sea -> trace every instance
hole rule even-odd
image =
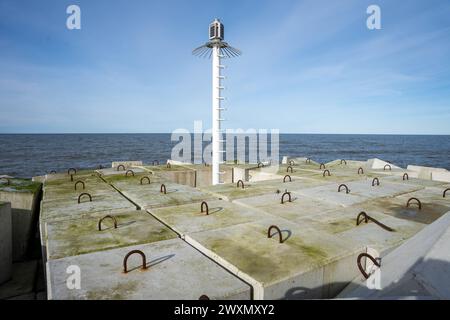
[[[60,171],[65,171],[70,167],[81,169],[86,168],[96,168],[101,165],[105,167],[111,166],[111,161],[141,160],[145,163],[152,163],[155,159],[162,163],[171,158],[172,148],[181,141],[172,141],[170,133],[151,133],[147,134],[0,134],[0,175],[9,175],[15,177],[28,178],[48,173],[53,170]],[[279,134],[279,153],[280,159],[283,155],[308,157],[318,162],[328,162],[336,159],[357,160],[366,160],[372,158],[379,158],[404,168],[408,165],[418,165],[450,169],[450,135],[366,135],[344,134]]]

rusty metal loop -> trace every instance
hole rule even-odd
[[[201,212],[202,214],[205,210],[206,214],[207,215],[209,215],[209,209],[208,205],[206,201],[203,201],[201,204]],[[204,208],[205,206],[205,209]]]
[[[325,169],[326,168],[324,163],[321,163],[320,166],[319,170],[320,169]]]
[[[389,167],[389,171],[393,170],[392,169],[390,165],[388,164],[386,164],[383,169],[385,171],[387,167]]]
[[[5,184],[9,186],[11,183],[10,178],[6,177],[1,177],[0,179],[2,179],[6,180],[7,184]]]
[[[377,186],[381,185],[380,184],[378,177],[375,177],[372,181],[372,186],[375,186],[375,180],[377,182]]]
[[[290,169],[290,173],[293,173],[293,170],[292,166],[288,166],[286,170],[286,172],[289,172]]]
[[[360,217],[363,217],[366,224],[367,222],[368,224],[369,216],[363,211],[359,213],[356,219],[356,226],[357,226],[363,221],[360,221]]]
[[[409,180],[409,176],[408,173],[404,173],[403,176],[403,181],[404,181],[406,177],[406,180]]]
[[[120,167],[121,169],[122,167],[124,172],[126,169],[124,165],[123,164],[119,164],[117,167],[117,171],[120,171]]]
[[[362,167],[358,168],[358,174],[364,174],[364,171]]]
[[[350,191],[346,184],[341,184],[340,186],[339,184],[338,191],[339,192],[340,192],[342,187],[345,187],[346,191],[346,193],[347,195]]]
[[[285,203],[284,202],[284,198],[287,194],[288,198],[288,202],[292,202],[291,193],[287,191],[285,191],[282,196],[281,199],[281,204]]]
[[[279,243],[283,243],[282,235],[281,231],[279,227],[275,225],[271,225],[268,229],[267,234],[268,238],[273,238],[271,237],[275,234],[271,234],[271,230],[275,228],[278,233],[279,237]]]
[[[239,180],[238,179],[237,184],[238,189],[241,184],[242,189],[244,189],[244,184],[243,180]]]
[[[384,229],[390,232],[394,232],[395,230],[387,226],[375,219],[368,215],[363,211],[359,213],[356,219],[356,226],[358,226],[363,221],[359,218],[363,217],[364,218],[364,222],[368,224],[369,220],[375,223]]]
[[[142,259],[142,263],[141,270],[143,270],[147,269],[146,257],[144,253],[140,250],[132,250],[124,257],[123,264],[123,273],[128,273],[127,262],[129,257],[134,254],[138,254],[141,255]]]
[[[136,176],[135,175],[133,170],[127,170],[125,174],[125,176],[128,176],[128,173],[131,173],[132,176]]]
[[[361,253],[357,258],[357,264],[360,271],[366,280],[367,279],[368,279],[370,275],[368,275],[363,267],[362,268],[361,259],[364,257],[369,258],[373,263],[375,265],[378,267],[382,266],[381,265],[374,257],[367,253]]]
[[[407,201],[407,205],[405,206],[409,207],[411,201],[416,201],[417,204],[420,211],[422,209],[422,205],[420,200],[414,197],[413,197],[411,198]]]
[[[258,164],[258,168],[263,167],[264,167],[264,164],[260,162]]]
[[[342,164],[344,162],[345,165],[347,165],[347,163],[345,159],[341,159],[340,164]]]
[[[78,184],[82,184],[83,190],[85,189],[85,183],[83,181],[79,180],[76,182],[75,181],[74,189],[77,190],[77,186]]]
[[[146,176],[142,177],[140,180],[140,184],[143,185],[143,181],[145,178],[148,182],[148,184],[152,183],[150,182],[150,178]]]
[[[167,192],[165,184],[161,184],[160,191],[160,193],[162,193],[166,194]]]
[[[101,227],[101,223],[104,221],[102,220],[109,219],[113,220],[114,225],[114,229],[118,228],[117,227],[117,221],[115,217],[110,215],[107,215],[103,217],[99,220],[98,225],[98,231],[102,231]]]
[[[443,195],[444,199],[446,196],[446,192],[449,191],[450,191],[450,188],[446,188],[448,189],[444,190]]]
[[[70,177],[70,181],[73,182],[74,181],[73,174],[71,174]]]
[[[84,196],[88,196],[89,197],[89,201],[92,202],[92,196],[88,193],[81,193],[78,198],[78,204],[82,203],[81,202],[81,198]]]
[[[327,169],[323,171],[323,177],[325,177],[326,175],[326,173],[328,173],[327,176],[330,176],[331,176],[330,171]]]
[[[69,175],[78,173],[76,172],[78,171],[74,168],[69,168],[67,172],[68,174]]]
[[[294,160],[290,159],[292,160],[288,160],[290,161],[288,162],[290,166],[295,165],[295,164]]]
[[[283,183],[287,182],[286,181],[286,178],[289,178],[289,182],[292,182],[292,179],[290,175],[285,175],[283,179]]]

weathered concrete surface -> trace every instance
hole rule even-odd
[[[28,245],[32,229],[32,223],[36,216],[38,208],[38,202],[41,189],[41,184],[30,180],[22,179],[11,179],[9,185],[2,179],[0,183],[0,201],[9,202],[11,203],[12,213],[12,226],[13,248],[13,261],[22,261],[26,258],[26,254],[28,249]]]
[[[358,253],[366,251],[363,246],[324,234],[320,234],[306,226],[293,223],[281,218],[274,217],[253,222],[241,224],[220,229],[189,234],[184,238],[190,243],[210,257],[253,286],[255,299],[291,299],[324,298],[331,297],[341,290],[345,284],[357,274],[357,269],[354,262]],[[275,230],[275,235],[271,238],[266,237],[270,225],[278,225],[285,240],[280,244]]]
[[[381,276],[378,282],[373,278],[377,275],[373,274],[367,281],[361,277],[355,278],[344,291],[339,294],[338,298],[369,299],[450,299],[450,254],[447,246],[450,241],[450,212],[426,227],[400,246],[382,258],[381,263]],[[378,288],[368,287],[366,283],[378,283]]]
[[[11,299],[16,297],[20,297],[30,299],[34,299],[34,283],[36,275],[37,265],[36,259],[31,261],[23,262],[18,262],[13,264],[12,275],[11,279],[0,286],[0,300],[5,299]]]
[[[265,181],[251,182],[244,182],[244,188],[238,187],[236,183],[230,184],[223,184],[200,189],[201,190],[212,194],[220,198],[230,201],[243,198],[269,194],[277,194],[287,189],[290,190],[298,190],[303,188],[307,188],[324,184],[325,182],[291,176],[291,183],[287,177],[286,182],[283,182],[284,176],[279,176],[278,178]]]
[[[295,222],[302,218],[313,216],[320,213],[341,208],[340,205],[329,203],[303,196],[299,195],[295,192],[291,192],[291,202],[287,202],[288,197],[285,197],[285,201],[282,205],[281,201],[282,193],[278,194],[270,194],[240,199],[233,201],[236,203],[249,208],[254,208],[271,215],[283,218]]]
[[[0,284],[4,283],[10,279],[12,274],[12,226],[11,207],[11,203],[0,202]]]
[[[118,185],[118,189],[128,198],[141,207],[146,209],[180,205],[190,203],[200,202],[204,200],[211,200],[215,198],[210,194],[202,192],[195,188],[184,185],[168,182],[164,184],[166,188],[166,194],[161,192],[161,183],[154,182],[156,183],[141,185],[123,183],[125,184]]]
[[[338,210],[310,216],[303,219],[303,221],[299,220],[296,222],[308,225],[316,230],[321,234],[328,233],[342,239],[354,242],[376,250],[380,253],[384,253],[399,245],[406,240],[421,230],[425,225],[417,222],[396,218],[382,213],[383,208],[376,208],[380,211],[370,210],[364,204],[345,208]],[[356,224],[356,219],[358,215],[362,211],[366,212],[370,217],[375,219],[380,223],[394,230],[392,231],[387,230],[371,220],[367,223],[362,222],[358,227]]]
[[[213,230],[243,223],[260,220],[268,217],[266,214],[223,200],[206,201],[209,208],[209,213],[207,216],[205,212],[201,212],[201,202],[190,204],[177,206],[149,209],[150,213],[169,226],[182,236],[190,233],[209,230]]]
[[[100,214],[95,218],[75,219],[49,223],[46,224],[47,244],[46,248],[47,252],[47,260],[55,259],[98,251],[107,250],[114,248],[155,242],[170,239],[178,237],[175,233],[152,217],[151,215],[144,211],[135,210],[133,211],[127,211],[111,214],[107,211]],[[116,219],[118,228],[114,228],[113,220],[108,218],[102,221],[102,231],[98,231],[98,223],[105,215],[110,215]]]
[[[41,222],[66,220],[70,219],[87,217],[93,213],[109,211],[113,213],[118,211],[122,211],[125,209],[137,209],[134,205],[116,192],[116,194],[108,195],[99,195],[93,194],[90,202],[88,197],[83,197],[80,203],[77,202],[78,195],[68,197],[64,202],[62,199],[48,201],[46,200],[42,201],[41,206]]]
[[[450,182],[450,173],[448,170],[441,168],[437,168],[427,167],[412,165],[408,165],[407,169],[410,171],[415,172],[417,177],[421,179],[428,180],[433,180],[443,182]]]
[[[366,207],[374,211],[379,210],[376,208],[383,208],[383,213],[398,218],[425,224],[429,224],[435,221],[449,210],[448,201],[450,200],[445,200],[436,195],[435,198],[431,197],[425,197],[426,191],[420,189],[419,191],[408,193],[392,198],[381,198],[372,200],[367,202]],[[407,207],[407,200],[415,196],[421,201],[422,207],[420,210],[415,201],[411,202],[409,207]],[[440,197],[442,197],[441,193]]]
[[[48,261],[47,266],[49,299],[94,299],[98,300],[111,299],[198,299],[201,295],[206,295],[211,299],[250,299],[250,286],[232,275],[180,239],[174,239],[149,244],[115,249]],[[67,277],[66,268],[71,265],[78,265],[81,270],[81,290],[68,290],[66,283]],[[126,275],[122,272],[123,259],[128,252],[136,249],[141,250],[146,254],[148,270],[143,271],[138,268],[143,263],[138,255],[131,256],[128,261],[128,267],[130,271]]]

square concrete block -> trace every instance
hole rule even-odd
[[[336,204],[325,202],[297,194],[296,192],[291,192],[291,202],[287,201],[289,197],[285,196],[283,205],[281,202],[282,193],[278,194],[272,194],[240,199],[233,201],[236,203],[251,208],[257,209],[271,215],[280,217],[294,222],[298,219],[313,216],[320,213],[341,208],[341,206]]]
[[[11,205],[10,203],[0,202],[0,284],[4,283],[10,279],[12,274],[12,226]]]
[[[46,225],[47,243],[46,247],[47,253],[47,259],[56,259],[98,251],[102,251],[115,248],[154,242],[176,238],[177,234],[158,221],[145,211],[134,210],[111,214],[107,211],[95,218],[78,219],[47,223]],[[98,230],[100,220],[102,218],[101,231]],[[114,219],[118,227],[114,229]],[[115,219],[108,218],[102,219],[109,215]]]
[[[151,183],[137,188],[134,185],[129,189],[122,187],[122,193],[128,198],[141,207],[147,209],[181,205],[191,203],[201,202],[205,200],[212,200],[216,198],[212,195],[204,192],[202,192],[195,188],[179,184],[171,183],[163,183],[166,189],[166,193],[161,192],[161,183]]]
[[[350,190],[350,193],[346,194],[346,190],[343,186],[340,192],[338,192],[338,188],[342,183],[338,182],[333,185],[333,184],[306,189],[296,191],[296,195],[297,194],[309,197],[318,200],[343,206],[349,206],[367,201],[370,198],[366,195],[358,195],[351,192],[351,183],[347,182],[346,184]]]
[[[173,239],[150,244],[127,247],[52,260],[47,263],[48,293],[49,299],[78,299],[101,300],[112,299],[117,300],[132,299],[145,300],[162,299],[188,299],[197,300],[200,296],[205,295],[212,299],[236,299],[245,300],[251,298],[251,287],[225,270],[180,239]],[[68,266],[78,266],[81,273],[80,289],[68,289],[67,280],[70,275],[67,271]],[[136,254],[130,256],[128,260],[128,273],[123,273],[123,267],[124,257],[132,250],[141,250],[146,256],[147,270],[141,270],[142,260],[140,255]]]
[[[199,202],[192,204],[160,208],[148,209],[149,212],[158,219],[168,225],[182,236],[195,232],[217,229],[238,224],[260,220],[269,217],[264,213],[253,210],[246,207],[231,203],[224,200],[214,200],[210,201],[206,201],[208,206],[208,215],[206,215],[206,207],[204,207],[204,212],[201,212],[201,203]]]
[[[255,299],[293,299],[330,298],[329,293],[336,293],[335,284],[348,282],[356,276],[357,270],[355,265],[345,273],[332,271],[342,269],[339,265],[341,261],[347,265],[349,260],[356,259],[356,255],[365,250],[362,246],[319,232],[305,225],[299,225],[280,218],[270,218],[254,222],[241,224],[225,228],[189,234],[185,239],[194,246],[238,276],[253,286]],[[272,225],[276,225],[281,229],[283,243],[279,243],[279,234],[276,230],[272,230],[273,236],[268,238],[268,228]]]
[[[264,195],[277,194],[277,192],[283,192],[285,189],[294,190],[317,186],[323,183],[312,179],[307,179],[291,176],[291,182],[287,176],[284,183],[283,180],[284,176],[280,176],[276,179],[272,179],[267,181],[249,182],[244,181],[244,188],[237,186],[237,182],[229,184],[223,184],[202,188],[201,190],[230,201],[238,199],[252,197],[260,195]]]
[[[64,199],[52,200],[51,201],[43,200],[41,204],[41,221],[56,221],[68,219],[79,218],[90,215],[96,212],[111,211],[121,211],[124,209],[133,210],[137,207],[117,192],[106,195],[91,194],[92,200],[91,202],[88,196],[84,196],[80,199],[80,203],[78,203],[78,195],[71,195]]]
[[[437,194],[435,199],[427,196],[427,192],[420,190],[415,192],[405,194],[391,198],[380,198],[368,202],[367,205],[372,210],[376,210],[388,215],[394,216],[394,217],[424,224],[429,224],[433,222],[449,211],[449,206],[441,202],[439,197]],[[408,200],[413,197],[418,198],[421,203],[421,208],[419,208],[418,204],[415,200],[411,200],[409,207],[407,204]]]

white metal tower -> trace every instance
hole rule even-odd
[[[220,171],[220,165],[223,161],[223,153],[226,153],[223,149],[223,134],[221,122],[225,120],[222,117],[222,111],[225,110],[222,102],[225,98],[222,93],[224,88],[223,83],[224,76],[222,75],[222,71],[225,67],[221,62],[222,58],[238,57],[242,53],[237,49],[232,47],[224,41],[224,27],[220,20],[216,19],[209,25],[209,41],[204,45],[193,50],[193,54],[202,57],[212,57],[212,184],[215,185],[221,183],[220,175],[224,173]]]

